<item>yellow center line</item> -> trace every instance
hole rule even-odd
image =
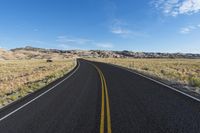
[[[105,79],[105,78],[102,72],[101,71],[104,82],[105,88],[106,98],[106,102],[107,116],[107,132],[110,133],[112,132],[111,127],[111,119],[110,110],[109,99],[107,85]]]
[[[105,103],[104,99],[105,95],[104,97],[105,94],[104,89],[104,85],[102,81],[103,81],[101,74],[100,76],[101,80],[102,88],[102,97],[101,110],[101,115],[100,128],[100,133],[104,133],[104,126],[105,114],[104,109],[105,111],[104,107],[104,103]],[[100,74],[100,71],[97,69],[99,73]]]
[[[107,122],[107,133],[112,133],[111,126],[111,119],[110,110],[109,99],[107,86],[105,78],[102,72],[96,65],[92,64],[97,70],[99,74],[101,82],[102,90],[102,95],[101,99],[102,97],[101,109],[100,128],[100,133],[104,133],[105,117],[105,100],[103,99],[106,99],[106,106]]]

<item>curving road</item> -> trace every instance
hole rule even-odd
[[[52,83],[46,87],[26,97],[19,100],[0,110],[0,133],[112,133],[191,133],[200,133],[200,102],[171,89],[166,86],[159,84],[141,76],[123,69],[106,64],[103,63],[91,62],[79,59],[77,67],[71,72],[62,78]]]

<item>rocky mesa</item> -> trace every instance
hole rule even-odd
[[[200,54],[184,53],[168,53],[148,52],[143,52],[125,51],[127,50],[121,51],[117,51],[97,50],[67,50],[51,49],[37,48],[29,46],[28,46],[21,48],[17,48],[9,50],[0,49],[0,60],[10,60],[29,59],[60,59],[75,58],[79,57],[81,58],[85,57],[100,58],[192,58],[190,59],[200,58]]]

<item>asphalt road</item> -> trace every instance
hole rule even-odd
[[[138,75],[123,69],[102,63],[88,62],[80,59],[78,65],[73,71],[62,78],[52,83],[46,87],[26,97],[19,100],[0,110],[0,133],[100,133],[165,133],[200,133],[200,102],[184,95],[169,88]]]

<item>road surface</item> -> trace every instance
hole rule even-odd
[[[84,60],[78,60],[78,65],[73,71],[62,78],[52,83],[45,88],[15,102],[0,110],[0,133],[112,133],[192,133],[200,133],[200,102],[173,90],[167,87],[152,81],[139,75],[135,74],[123,69],[102,63],[88,62]]]

